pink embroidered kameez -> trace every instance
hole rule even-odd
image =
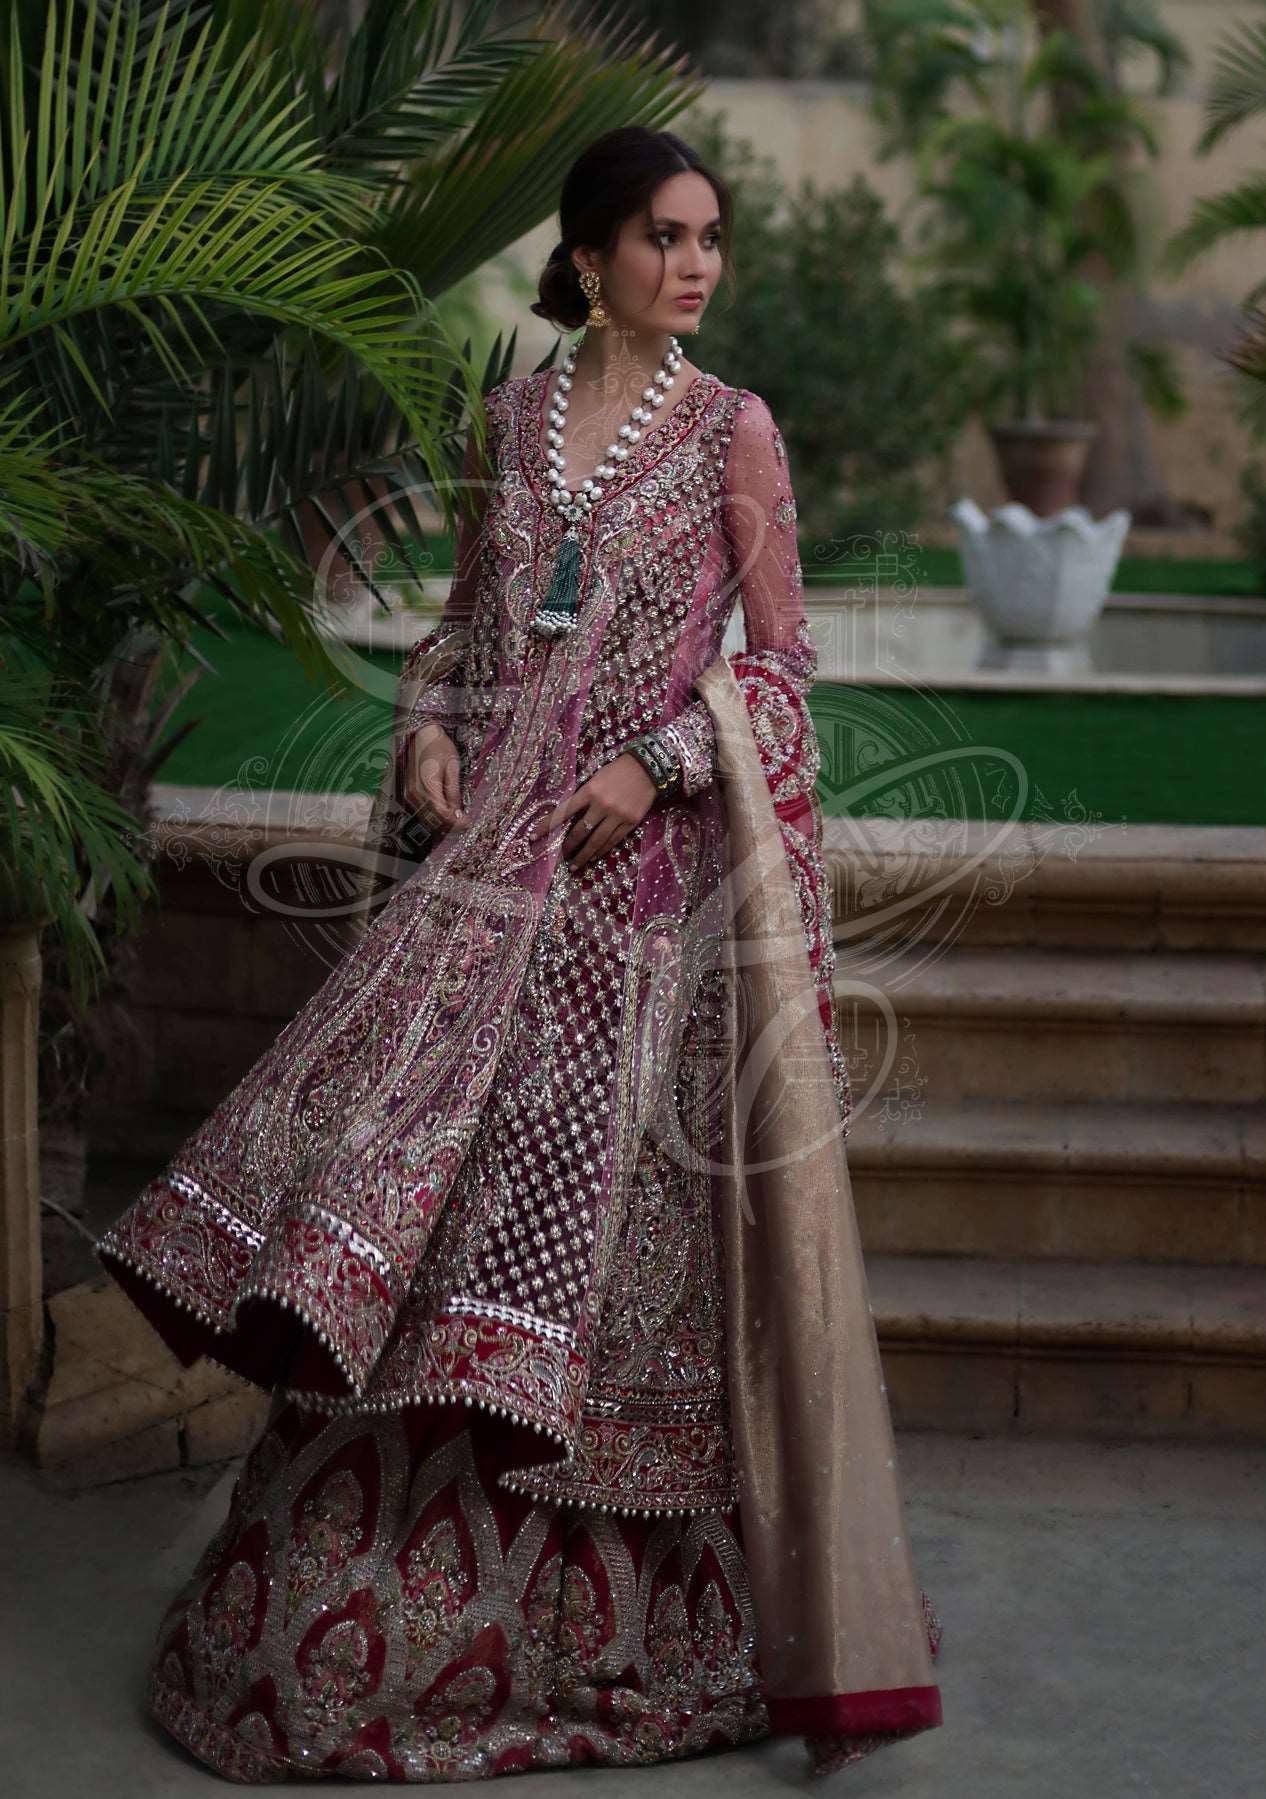
[[[853,1098],[833,1027],[830,899],[822,857],[818,742],[805,700],[818,660],[805,613],[786,447],[764,400],[703,373],[633,447],[587,523],[577,630],[558,639],[531,630],[566,524],[547,499],[546,373],[508,379],[487,396],[487,501],[465,527],[444,619],[407,656],[367,846],[378,878],[360,882],[358,938],[295,1019],[97,1245],[101,1258],[185,1363],[207,1353],[275,1396],[222,1524],[161,1624],[149,1680],[153,1713],[191,1750],[227,1777],[251,1784],[314,1776],[426,1782],[585,1762],[632,1766],[791,1732],[805,1735],[824,1769],[940,1722],[935,1612],[915,1581],[844,1156]],[[578,871],[532,826],[646,728],[672,747],[685,777],[620,843]],[[442,721],[460,751],[466,823],[429,837],[400,804],[401,753],[425,718]],[[719,646],[740,602],[747,648],[725,658]]]

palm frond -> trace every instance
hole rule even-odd
[[[1127,356],[1130,368],[1149,410],[1158,417],[1172,422],[1183,416],[1189,407],[1172,347],[1164,342],[1133,339],[1127,345]]]
[[[429,295],[440,293],[519,239],[529,224],[543,221],[555,210],[560,183],[574,158],[591,139],[615,125],[633,120],[659,129],[706,91],[705,79],[689,72],[686,59],[654,46],[635,23],[613,24],[598,15],[576,24],[565,5],[553,4],[536,21],[542,40],[539,53],[516,69],[483,106],[463,136],[415,165],[406,183],[392,195],[371,221],[370,239],[393,265],[416,270]]]
[[[323,15],[302,0],[7,0],[0,37],[0,583],[6,599],[0,670],[49,656],[49,679],[26,682],[35,737],[0,690],[0,849],[49,911],[82,975],[102,962],[84,894],[112,886],[123,904],[142,887],[134,817],[96,780],[92,704],[119,644],[140,629],[182,646],[224,606],[287,640],[309,674],[342,684],[316,620],[310,559],[290,553],[302,507],[342,534],[369,493],[387,546],[402,556],[424,491],[454,528],[466,429],[482,444],[481,394],[510,373],[514,344],[495,343],[481,374],[434,300],[551,213],[567,163],[592,136],[619,122],[661,123],[696,100],[704,84],[617,13],[616,22],[559,4],[506,29],[492,0],[367,0],[359,24],[331,35]]]
[[[176,175],[226,183],[247,176],[280,180],[293,196],[315,204],[352,229],[368,194],[365,182],[322,166],[322,148],[303,96],[295,94],[285,58],[263,54],[257,38],[234,52],[227,34],[215,35],[215,19],[176,0],[155,7],[110,5],[103,30],[96,0],[82,0],[79,22],[68,0],[52,0],[43,29],[43,51],[38,67],[27,66],[24,39],[11,23],[0,72],[10,137],[0,140],[0,177],[18,234],[32,229],[41,213],[87,208],[134,179],[139,197],[162,191]]]
[[[1252,177],[1225,193],[1197,201],[1186,224],[1168,240],[1159,253],[1158,264],[1164,273],[1176,275],[1228,238],[1244,233],[1259,232],[1266,224],[1266,178]]]
[[[184,302],[203,325],[199,302],[218,301],[312,332],[356,359],[393,398],[425,452],[436,408],[461,357],[436,312],[407,273],[366,258],[361,249],[314,231],[313,214],[284,197],[275,183],[236,182],[219,194],[207,184],[173,182],[166,197],[129,209],[115,195],[99,204],[71,257],[60,230],[42,253],[0,260],[0,353],[42,399],[44,416],[76,429],[84,413],[110,415],[113,408],[102,377],[111,373],[110,359],[89,359],[74,327],[104,309],[124,310],[174,381],[182,374],[178,355],[161,330],[174,313],[158,304]],[[125,390],[127,369],[114,368],[114,388]]]
[[[1067,30],[1059,29],[1045,33],[1022,71],[1020,91],[1029,97],[1040,93],[1054,82],[1071,89],[1080,89],[1085,99],[1103,91],[1103,76],[1084,44]]]
[[[1250,301],[1243,306],[1246,328],[1237,344],[1228,352],[1216,351],[1217,358],[1231,371],[1232,393],[1235,410],[1240,420],[1257,441],[1266,441],[1266,312],[1258,302]]]
[[[360,23],[350,34],[329,93],[322,95],[316,118],[328,166],[372,171],[394,181],[400,178],[401,167],[446,145],[522,64],[539,54],[543,46],[536,36],[514,37],[496,23],[496,0],[479,0],[457,9],[450,0],[371,0]]]
[[[1145,50],[1155,56],[1159,69],[1159,76],[1152,91],[1159,96],[1168,96],[1174,92],[1180,77],[1191,69],[1192,59],[1185,43],[1168,25],[1156,0],[1100,0],[1098,27],[1112,57],[1123,59]]]
[[[0,660],[0,923],[49,923],[65,947],[73,997],[83,1005],[107,967],[102,945],[94,925],[92,895],[109,889],[113,893],[116,930],[139,924],[141,902],[156,895],[152,875],[130,848],[138,822],[104,782],[105,756],[90,715],[70,701],[34,659],[25,659],[8,643]]]
[[[1206,99],[1206,127],[1196,145],[1197,153],[1205,153],[1236,127],[1266,109],[1266,24],[1241,21],[1218,42]]]
[[[31,405],[28,396],[16,393],[0,406],[0,558],[27,574],[40,574],[48,568],[50,558],[72,540],[75,485],[57,466],[53,447],[54,430],[35,435],[30,428]]]

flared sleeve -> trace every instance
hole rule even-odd
[[[745,631],[745,649],[727,658],[741,686],[775,805],[785,806],[812,790],[819,770],[816,736],[807,707],[807,695],[816,677],[818,653],[807,623],[797,536],[797,510],[784,439],[766,401],[748,390],[740,390],[726,465],[723,524],[734,556],[734,576],[741,598]],[[715,737],[708,706],[699,699],[657,728],[666,742],[681,750],[683,765],[682,793],[693,794],[712,782],[716,771]]]
[[[478,676],[470,680],[485,556],[489,553],[486,516],[494,485],[496,433],[500,427],[499,388],[483,397],[488,420],[482,449],[473,424],[468,431],[459,481],[459,521],[456,535],[453,575],[439,621],[408,649],[395,685],[390,732],[382,774],[373,797],[357,867],[353,872],[348,910],[352,939],[361,935],[398,880],[405,878],[432,847],[435,831],[405,805],[403,794],[404,761],[413,735],[426,720],[438,720],[456,744],[465,774],[470,741],[480,727]]]
[[[402,769],[410,740],[424,722],[437,721],[462,749],[460,726],[467,713],[466,667],[485,545],[484,524],[493,481],[473,427],[468,431],[460,479],[461,518],[456,537],[452,580],[439,622],[412,645],[401,667],[399,705],[402,722],[396,748],[397,772]]]
[[[746,648],[727,657],[744,700],[802,909],[808,949],[845,1137],[851,1127],[852,1097],[846,1062],[836,1036],[833,1001],[835,969],[829,894],[824,865],[821,805],[815,790],[821,764],[819,741],[807,700],[817,674],[818,653],[807,619],[797,533],[797,509],[785,441],[765,399],[746,389],[739,391],[726,465],[723,519],[741,599]],[[652,731],[679,759],[682,769],[681,794],[687,798],[703,790],[716,776],[717,754],[714,722],[706,701],[697,699]]]

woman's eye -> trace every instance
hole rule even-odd
[[[667,239],[670,243],[675,235],[669,228],[662,228],[651,241],[661,242]],[[720,240],[719,234],[712,234],[705,241],[705,249],[719,248]]]

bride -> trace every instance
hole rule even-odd
[[[464,522],[444,617],[406,656],[382,782],[373,803],[355,941],[290,1025],[97,1244],[103,1262],[186,1365],[206,1353],[273,1396],[219,1528],[159,1625],[148,1682],[150,1710],[179,1742],[228,1779],[258,1784],[308,1776],[427,1782],[578,1763],[636,1765],[797,1733],[821,1773],[940,1722],[936,1614],[915,1578],[845,1155],[853,1097],[833,1026],[831,918],[808,691],[814,678],[786,447],[765,400],[700,368],[682,353],[730,262],[731,202],[725,183],[675,134],[631,126],[596,139],[568,172],[535,313],[580,336],[561,362],[494,387],[467,441],[466,482],[481,495]],[[727,658],[720,644],[740,602],[747,647]]]

